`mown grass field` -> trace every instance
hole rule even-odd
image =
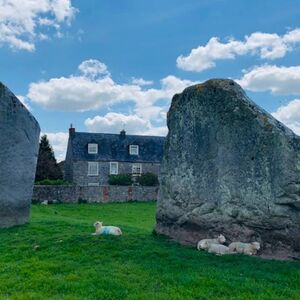
[[[91,205],[87,204],[75,205],[33,205],[30,224],[0,231],[0,299],[135,299],[262,299],[300,299],[300,261],[285,262],[265,260],[256,257],[234,256],[219,257],[187,247],[182,246],[167,239],[152,234],[155,221],[155,203],[127,203],[117,204]],[[92,224],[98,219],[103,220],[104,224],[119,225],[123,231],[123,237],[108,236],[92,236],[93,229]]]

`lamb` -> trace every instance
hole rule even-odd
[[[222,244],[226,241],[225,237],[221,234],[217,237],[219,238],[211,239],[203,239],[198,242],[197,247],[198,250],[203,249],[205,250],[209,248],[210,245],[215,244]]]
[[[207,250],[209,254],[210,253],[213,253],[217,255],[231,254],[235,253],[233,252],[229,249],[229,247],[219,244],[210,244]]]
[[[96,232],[92,234],[95,235],[102,235],[100,234],[109,235],[114,235],[118,236],[122,235],[122,232],[120,228],[115,226],[102,226],[103,223],[99,221],[98,221],[94,223],[94,227],[96,228]]]
[[[238,242],[234,242],[229,245],[229,247],[230,251],[244,254],[249,255],[255,255],[260,248],[260,244],[258,242],[246,243]]]

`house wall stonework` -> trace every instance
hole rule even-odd
[[[50,201],[56,200],[65,203],[77,203],[81,200],[85,200],[89,203],[99,203],[120,202],[139,201],[143,202],[157,200],[158,187],[130,186],[98,186],[100,187],[82,186],[82,187],[73,185],[67,186],[59,185],[61,186],[34,186],[33,196],[32,198],[35,202]]]
[[[74,161],[73,164],[73,184],[80,186],[88,186],[89,184],[93,184],[106,185],[108,181],[108,178],[110,170],[110,161],[104,162],[99,162],[99,176],[88,176],[88,161]],[[141,163],[142,167],[142,173],[150,172],[158,175],[160,170],[160,163]],[[135,163],[129,162],[118,162],[118,174],[132,174],[132,165]],[[134,162],[137,163],[139,162]]]

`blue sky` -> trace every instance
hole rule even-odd
[[[43,133],[47,133],[59,160],[63,159],[67,138],[67,131],[71,122],[78,131],[118,132],[124,127],[130,134],[166,134],[166,114],[173,94],[181,91],[187,86],[215,77],[232,78],[239,82],[254,101],[300,135],[300,2],[295,0],[277,1],[197,0],[84,0],[0,0],[0,79],[27,105],[40,124]]]

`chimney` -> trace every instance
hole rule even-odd
[[[126,131],[124,129],[120,131],[120,138],[125,138],[126,134]]]
[[[74,129],[72,124],[70,124],[69,133],[70,136],[74,134],[75,134],[75,127]]]

